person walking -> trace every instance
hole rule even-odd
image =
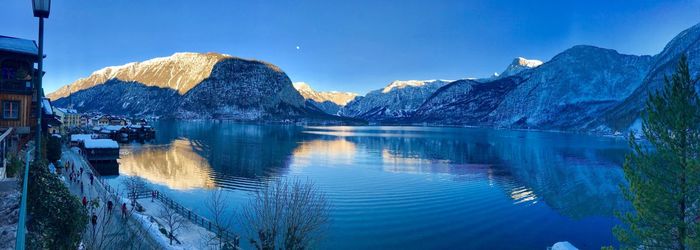
[[[108,213],[111,214],[113,209],[113,203],[110,199],[107,203],[107,205]]]
[[[90,185],[93,185],[94,181],[94,177],[93,173],[89,173]]]
[[[80,167],[80,177],[82,177],[83,171],[83,167]]]
[[[80,190],[82,195],[84,192],[84,188],[83,183],[80,179],[79,181],[80,185]]]
[[[156,195],[155,190],[152,190],[151,193],[152,197],[151,201],[153,202],[156,197]]]
[[[84,196],[83,195],[82,202],[83,206],[86,207],[87,207],[87,198]]]
[[[127,215],[127,204],[125,203],[123,203],[121,207],[122,213],[122,217],[125,219]]]
[[[96,224],[97,222],[97,216],[94,211],[93,213],[92,211],[91,222],[93,226],[93,229]]]

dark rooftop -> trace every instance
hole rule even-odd
[[[4,36],[0,36],[0,51],[4,51],[36,56],[38,53],[38,49],[36,43],[32,40],[23,39],[19,38]]]

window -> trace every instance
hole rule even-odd
[[[20,102],[18,101],[3,101],[3,119],[19,119],[19,114]]]

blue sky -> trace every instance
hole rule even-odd
[[[569,1],[467,1],[411,1],[368,0],[345,1],[320,0],[309,1],[197,0],[93,1],[63,0],[53,2],[51,14],[46,23],[45,89],[47,93],[103,67],[164,56],[183,51],[224,53],[246,58],[260,59],[280,66],[294,82],[305,81],[316,89],[350,91],[361,93],[380,88],[395,79],[457,79],[469,77],[483,77],[503,70],[514,57],[520,56],[547,61],[558,53],[577,44],[586,44],[615,49],[625,54],[656,54],[678,33],[700,21],[700,0],[656,1],[617,1],[613,0]],[[36,39],[38,22],[32,15],[30,0],[2,0],[0,12],[0,35]]]

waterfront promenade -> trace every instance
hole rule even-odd
[[[71,182],[69,176],[71,170],[64,171],[62,175],[71,192],[80,198],[85,197],[88,201],[99,200],[99,206],[90,210],[89,215],[94,211],[98,218],[94,232],[91,224],[86,228],[85,237],[85,243],[95,249],[215,249],[215,234],[191,220],[187,220],[187,216],[182,216],[182,229],[176,235],[177,242],[170,246],[168,238],[159,230],[165,224],[161,217],[164,203],[159,199],[152,200],[144,196],[139,197],[137,201],[144,209],[144,211],[136,211],[135,207],[131,206],[125,193],[120,193],[118,189],[107,184],[82,156],[75,151],[64,148],[62,158],[63,163],[73,163],[76,171],[83,167],[84,172],[80,179],[83,183],[83,188],[81,192],[79,182]],[[123,203],[127,203],[127,218],[123,218],[121,214],[121,207]],[[115,206],[110,214],[107,210],[106,204],[110,199]],[[90,184],[90,173],[94,174],[94,182]]]

